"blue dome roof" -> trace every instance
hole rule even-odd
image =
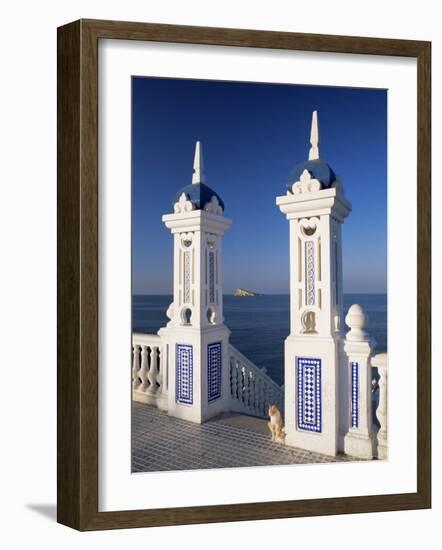
[[[210,202],[211,199],[214,195],[218,200],[219,204],[224,211],[224,204],[222,200],[219,195],[208,186],[202,182],[197,184],[190,184],[181,189],[175,196],[173,201],[173,205],[178,202],[181,195],[185,193],[189,200],[194,204],[196,209],[203,209],[206,203]]]
[[[307,170],[313,178],[319,180],[323,189],[330,188],[336,180],[336,175],[335,173],[328,164],[320,159],[315,159],[302,162],[295,167],[290,176],[290,181],[287,185],[287,187],[290,191],[294,182],[299,181],[304,170]]]

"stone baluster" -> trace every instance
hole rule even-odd
[[[249,406],[250,399],[249,384],[249,373],[245,366],[244,365],[242,369],[243,375],[244,390],[243,395],[243,403],[248,410]]]
[[[132,375],[133,389],[137,389],[140,384],[139,372],[140,368],[140,346],[138,345],[134,345],[133,348],[133,358]]]
[[[272,389],[270,386],[267,390],[267,406],[268,408],[269,404],[274,404],[273,400],[273,396]]]
[[[238,400],[242,403],[244,403],[244,385],[245,381],[244,370],[238,360],[235,361],[236,364],[236,368],[238,373],[238,383],[237,388]]]
[[[371,361],[372,366],[378,368],[379,378],[379,403],[376,411],[376,415],[380,425],[380,428],[377,434],[377,457],[380,459],[388,459],[388,430],[387,407],[388,377],[388,355],[384,352],[373,357]]]
[[[268,391],[268,387],[266,384],[263,389],[263,404],[266,417],[267,416],[269,404]]]
[[[271,401],[269,388],[266,384],[266,386],[264,394],[264,405],[266,413],[267,414],[268,412],[269,404]]]
[[[268,413],[268,405],[269,401],[278,405],[282,403],[282,391],[268,376],[264,368],[260,369],[241,355],[234,347],[229,359],[230,375],[230,393],[233,407],[237,410],[260,417],[266,418]],[[270,395],[274,399],[268,399]]]
[[[266,416],[267,414],[267,410],[265,410],[265,384],[264,382],[260,377],[259,382],[259,412],[260,416]]]
[[[254,376],[253,372],[249,370],[248,376],[249,378],[249,408],[251,413],[255,412],[254,411],[255,397],[255,383]]]
[[[237,361],[233,359],[232,361],[233,369],[233,376],[234,386],[233,390],[234,398],[240,400],[241,396],[240,388],[241,382],[241,374]]]
[[[157,390],[157,385],[156,383],[158,375],[158,361],[159,351],[157,346],[152,346],[150,356],[150,367],[148,372],[149,390],[150,393],[155,393]]]
[[[255,374],[252,372],[250,372],[250,376],[251,396],[251,410],[255,415],[258,411],[258,404],[257,399],[258,395],[257,380]]]
[[[236,362],[233,356],[230,358],[231,378],[231,384],[232,382],[231,393],[232,399],[236,399],[235,400],[239,399],[238,384],[238,371],[236,366]]]
[[[260,386],[261,380],[258,374],[255,377],[255,414],[260,416],[261,412],[260,393]]]
[[[149,385],[148,374],[149,367],[148,364],[148,348],[145,344],[141,346],[141,366],[139,372],[139,377],[141,381],[139,390],[146,391]]]
[[[259,380],[259,410],[260,416],[267,416],[267,410],[265,400],[265,381],[260,375]],[[261,373],[265,375],[266,371],[265,367],[264,367],[260,369]]]
[[[249,409],[252,414],[255,409],[255,378],[252,371],[248,370],[247,375],[248,373],[249,385]]]
[[[236,378],[236,372],[234,364],[234,361],[232,357],[229,358],[230,376],[230,390],[231,398],[235,400],[236,398],[236,383],[237,385]]]
[[[167,365],[167,345],[163,344],[157,335],[139,334],[134,333],[133,336],[133,361],[132,365],[133,393],[133,399],[138,402],[145,403],[156,406],[162,410],[168,410]]]
[[[158,347],[158,372],[157,376],[158,392],[162,394],[165,390],[166,384],[165,374],[167,370],[165,351],[165,347]]]
[[[375,343],[363,329],[368,322],[362,306],[355,304],[350,307],[345,320],[350,329],[346,335],[344,342],[343,372],[341,372],[343,386],[347,396],[342,404],[347,414],[341,416],[341,422],[346,422],[340,429],[345,433],[344,440],[344,452],[349,455],[369,459],[374,457],[374,436],[372,418],[372,381],[370,360]]]
[[[256,373],[255,376],[255,382],[254,393],[255,391],[254,406],[255,414],[260,416],[261,412],[260,393],[260,388],[261,380],[258,373]]]

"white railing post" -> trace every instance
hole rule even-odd
[[[380,425],[377,435],[377,457],[380,459],[388,459],[388,430],[387,407],[388,379],[388,356],[385,352],[374,356],[371,361],[372,366],[378,368],[379,378],[379,403],[376,411],[376,415]]]
[[[361,306],[355,304],[350,307],[345,320],[350,329],[346,335],[344,342],[344,366],[348,370],[343,372],[343,378],[341,382],[344,386],[344,390],[341,394],[348,392],[343,404],[347,410],[346,421],[341,416],[341,420],[347,423],[340,428],[346,433],[344,439],[344,452],[349,455],[361,458],[371,459],[374,455],[374,436],[372,418],[372,381],[370,360],[375,344],[364,330],[367,322],[367,318]]]

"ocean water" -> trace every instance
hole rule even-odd
[[[231,295],[224,295],[224,311],[225,323],[231,331],[230,342],[254,363],[258,366],[267,368],[267,373],[279,384],[283,384],[284,354],[284,340],[289,332],[289,295],[264,295],[252,297],[235,297]],[[366,330],[377,342],[376,352],[387,352],[387,294],[345,294],[344,299],[344,313],[353,304],[358,303],[364,308],[369,318]],[[162,295],[134,295],[132,306],[133,332],[155,333],[168,322],[165,312],[172,300],[172,296]]]

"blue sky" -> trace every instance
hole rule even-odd
[[[386,293],[387,197],[387,90],[189,80],[133,77],[132,238],[133,266],[132,274],[134,294],[172,294],[172,236],[161,220],[162,214],[172,212],[172,200],[177,191],[191,182],[195,140],[202,139],[206,181],[225,201],[225,215],[234,222],[223,238],[223,262],[224,292],[230,293],[239,286],[263,293],[289,293],[289,241],[288,222],[275,204],[275,197],[285,194],[290,172],[297,163],[308,158],[311,115],[313,110],[318,110],[320,137],[320,155],[343,180],[346,195],[354,209],[343,225],[343,253],[344,293]]]

